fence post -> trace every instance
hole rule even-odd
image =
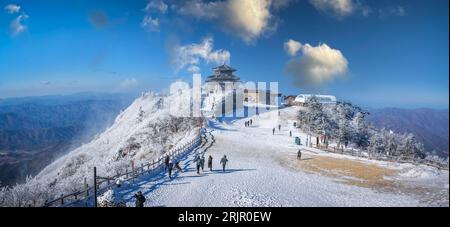
[[[134,162],[135,161],[131,160],[131,167],[132,171],[131,169],[132,173],[130,174],[132,174],[131,178],[132,176],[132,181],[134,184],[135,173],[135,169]]]
[[[64,203],[64,197],[63,196],[65,195],[61,194],[61,205],[65,204]]]
[[[89,192],[88,188],[87,179],[85,176],[84,180],[84,184],[85,194],[85,198],[89,197],[88,196],[88,190]]]
[[[97,174],[96,167],[94,167],[94,207],[97,207]]]

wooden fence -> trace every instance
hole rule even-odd
[[[123,174],[118,174],[114,176],[100,177],[94,177],[100,180],[93,180],[97,183],[97,187],[91,186],[89,187],[86,182],[86,177],[84,182],[85,188],[70,194],[63,195],[50,201],[46,201],[44,204],[44,207],[62,206],[67,206],[82,202],[82,200],[86,200],[90,197],[94,195],[94,191],[102,191],[109,188],[115,184],[115,180],[120,179],[123,181],[134,181],[135,177],[141,176],[147,173],[150,173],[157,169],[163,165],[165,157],[168,156],[172,159],[198,146],[202,143],[202,132],[203,128],[201,128],[198,135],[192,140],[175,149],[172,150],[165,154],[161,156],[157,159],[147,163],[142,163],[139,167],[135,167],[133,162],[131,162],[131,169],[126,168]]]

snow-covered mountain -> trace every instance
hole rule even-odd
[[[39,197],[38,203],[42,203],[46,199],[51,199],[62,194],[67,194],[83,188],[84,177],[88,179],[88,184],[92,185],[92,177],[93,166],[97,167],[98,174],[102,176],[111,176],[124,172],[132,160],[138,166],[142,163],[146,163],[161,156],[166,152],[191,140],[198,134],[198,118],[184,117],[189,115],[189,102],[185,102],[186,93],[191,90],[185,90],[169,96],[164,96],[153,93],[146,93],[136,100],[124,111],[118,115],[113,125],[102,133],[98,135],[90,142],[72,151],[46,167],[34,179],[29,179],[27,183],[15,187],[15,191],[27,191],[20,189],[33,186],[29,194],[20,196],[32,198]],[[14,198],[13,193],[9,192],[9,199],[2,201],[8,205],[24,205],[22,201],[17,201],[18,198]],[[177,109],[176,116],[172,113]]]

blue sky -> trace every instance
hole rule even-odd
[[[212,1],[191,0],[185,1],[163,0],[105,1],[57,1],[53,0],[27,1],[0,1],[0,98],[19,96],[72,93],[85,91],[124,92],[147,90],[164,91],[173,80],[180,79],[190,81],[191,75],[190,70],[200,70],[203,78],[211,74],[211,68],[224,61],[239,70],[236,74],[246,81],[278,82],[282,94],[295,94],[306,92],[335,94],[339,99],[349,100],[367,107],[395,107],[414,108],[421,107],[448,108],[449,61],[448,0],[407,0],[403,1],[381,0],[374,1],[338,0],[258,0],[238,1],[234,0]],[[285,45],[290,40],[298,45]]]

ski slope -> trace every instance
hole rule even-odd
[[[421,174],[419,178],[416,172],[422,172],[428,168],[413,166],[406,164],[394,164],[368,160],[360,160],[363,164],[380,166],[398,171],[403,174],[389,176],[397,182],[409,183],[410,187],[424,188],[430,182],[434,183],[439,192],[433,191],[434,198],[424,201],[422,196],[403,190],[381,190],[344,183],[343,179],[317,173],[313,173],[289,167],[292,163],[301,165],[311,159],[323,156],[348,160],[359,159],[354,157],[326,153],[315,148],[304,152],[305,159],[297,163],[295,158],[298,146],[293,144],[293,137],[288,137],[289,130],[293,130],[290,120],[295,111],[291,109],[283,109],[280,118],[275,118],[276,111],[265,113],[253,118],[254,124],[250,127],[244,127],[244,119],[229,122],[209,121],[206,134],[207,142],[204,146],[180,159],[183,171],[175,173],[172,180],[168,178],[168,174],[163,171],[151,176],[145,176],[137,180],[137,184],[128,185],[115,192],[116,197],[127,202],[127,206],[134,206],[133,194],[140,190],[147,197],[146,206],[258,206],[370,206],[448,206],[448,171],[433,170],[427,174]],[[213,171],[206,170],[200,174],[196,173],[194,159],[197,152],[205,152],[205,157],[213,155]],[[226,173],[222,173],[219,161],[223,155],[227,155],[229,161]],[[272,127],[282,124],[282,130],[272,135]],[[299,131],[294,131],[294,136],[301,136],[303,142],[306,135]],[[287,165],[286,157],[291,163]]]

